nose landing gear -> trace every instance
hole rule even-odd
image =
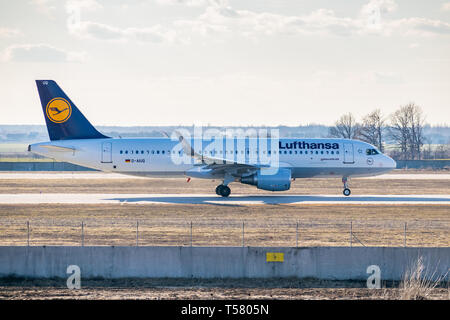
[[[216,194],[221,196],[224,197],[228,197],[230,195],[231,191],[231,189],[227,186],[222,184],[216,187]]]
[[[342,180],[342,181],[344,185],[343,195],[345,196],[349,196],[351,193],[351,191],[348,186],[348,181],[347,177],[343,177]]]

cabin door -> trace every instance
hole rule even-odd
[[[102,151],[101,162],[104,163],[112,163],[112,146],[111,142],[106,142],[102,143]]]
[[[354,162],[354,157],[353,144],[351,143],[344,143],[344,163],[349,164],[355,163]]]

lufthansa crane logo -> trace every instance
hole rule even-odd
[[[70,117],[72,112],[72,108],[69,102],[63,98],[58,97],[51,100],[47,105],[46,110],[46,114],[49,120],[50,119],[52,122],[57,123],[63,123],[67,121]]]

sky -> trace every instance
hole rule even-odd
[[[421,106],[429,124],[450,124],[450,1],[396,0],[168,0],[0,0],[0,124],[44,124],[44,119],[34,79],[54,79],[94,125],[205,125],[268,126],[285,125],[292,126],[316,123],[331,125],[344,113],[352,112],[358,120],[378,107],[387,117],[402,105],[413,102]]]

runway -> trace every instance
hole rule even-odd
[[[162,204],[166,205],[189,204],[243,205],[280,204],[396,204],[439,204],[450,205],[450,195],[354,195],[347,197],[336,195],[233,195],[228,198],[223,198],[215,195],[207,194],[86,194],[68,193],[64,194],[52,193],[26,193],[22,194],[0,194],[0,204]]]

